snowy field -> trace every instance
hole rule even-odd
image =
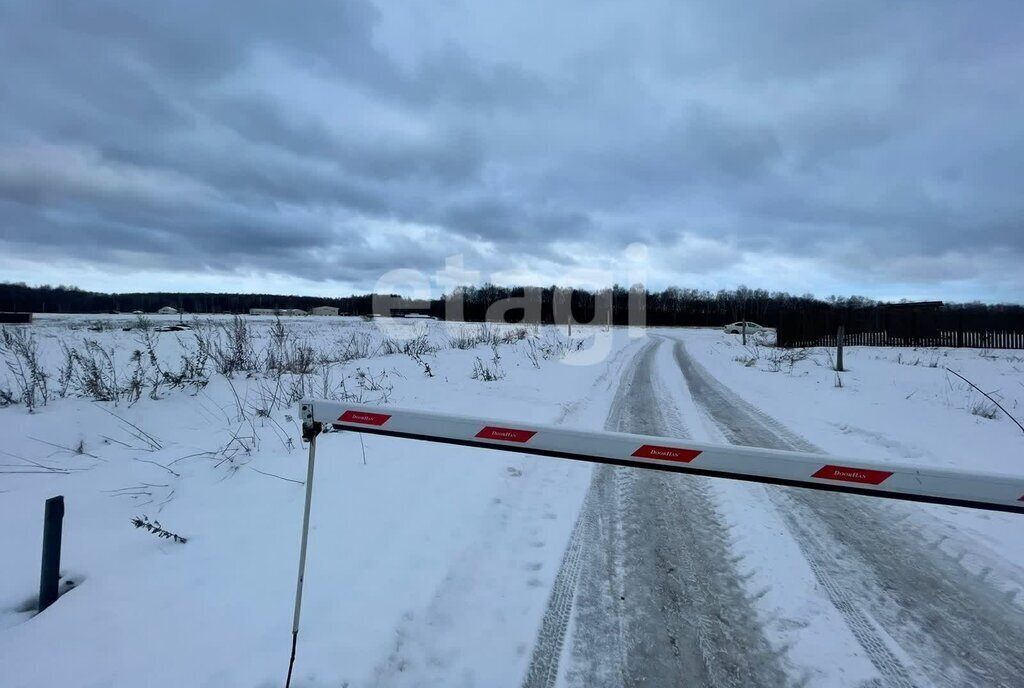
[[[1024,474],[1024,433],[945,366],[972,380],[1019,418],[1024,414],[1024,355],[1001,351],[850,348],[838,378],[824,349],[783,360],[778,350],[711,330],[633,330],[579,326],[570,340],[564,328],[336,318],[204,317],[175,332],[178,316],[42,316],[32,325],[6,327],[0,373],[0,519],[0,684],[7,686],[278,686],[287,666],[306,461],[297,420],[297,399],[313,396],[597,429],[635,430],[629,404],[662,409],[658,432],[714,442],[763,443],[750,429],[759,424],[789,443],[830,453]],[[594,685],[596,640],[587,634],[586,613],[600,613],[587,591],[613,599],[607,584],[629,568],[611,556],[611,574],[586,572],[598,553],[576,539],[596,542],[593,527],[615,505],[599,501],[602,474],[587,464],[331,432],[320,440],[303,613],[295,680],[297,686],[488,686]],[[950,654],[944,639],[920,640],[920,620],[886,616],[884,571],[843,581],[878,589],[879,604],[865,603],[852,614],[813,548],[833,537],[797,515],[823,509],[777,488],[674,476],[699,485],[735,579],[736,595],[753,610],[749,626],[766,641],[765,660],[790,685],[864,685],[870,681],[957,686],[978,676],[976,665]],[[1024,517],[944,507],[896,504],[877,510],[871,498],[855,498],[868,515],[897,523],[910,539],[1003,600],[1007,644],[1024,626]],[[34,616],[43,501],[58,493],[66,498],[61,600]],[[978,620],[959,619],[955,600],[944,622],[968,639]],[[565,593],[573,603],[571,616],[552,626],[550,608]],[[132,526],[142,517],[187,540],[184,544]],[[635,478],[622,471],[606,476],[614,490],[626,495]],[[1020,646],[1005,661],[991,676],[1005,675],[1024,663]],[[850,536],[852,569],[872,563]],[[566,571],[578,548],[581,570]]]

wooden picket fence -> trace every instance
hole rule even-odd
[[[845,327],[844,344],[851,346],[939,347],[965,347],[995,349],[1024,349],[1024,310],[1018,308],[992,309],[985,311],[967,311],[931,304],[916,307],[900,305],[868,308],[803,311],[783,314],[777,325],[777,345],[787,347],[836,346],[839,325]]]

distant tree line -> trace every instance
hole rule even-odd
[[[101,313],[142,311],[149,314],[167,305],[189,314],[247,313],[250,308],[303,309],[324,305],[337,307],[342,314],[367,315],[386,311],[429,314],[439,318],[466,321],[503,320],[512,322],[565,323],[571,317],[576,322],[624,324],[640,321],[652,326],[717,326],[744,318],[770,327],[802,315],[818,317],[824,312],[849,313],[881,308],[880,303],[861,297],[818,299],[808,293],[802,296],[745,287],[716,291],[672,287],[654,293],[638,285],[628,288],[618,286],[592,291],[556,287],[503,287],[490,284],[459,287],[438,300],[418,301],[394,295],[365,294],[331,298],[290,295],[154,292],[109,294],[86,291],[72,286],[29,286],[22,283],[0,283],[0,311],[28,311],[38,313]],[[959,316],[976,322],[1024,314],[1024,307],[973,303],[940,306],[944,309],[955,309]]]
[[[247,313],[250,308],[299,309],[307,310],[318,305],[336,306],[344,313],[362,314],[371,312],[372,295],[364,295],[335,298],[314,297],[289,295],[155,292],[125,293],[103,293],[87,291],[71,286],[49,286],[31,287],[21,283],[0,283],[0,311],[28,311],[36,313],[102,313],[142,311],[150,314],[167,305],[187,313],[201,314],[222,313]]]

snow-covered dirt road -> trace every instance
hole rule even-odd
[[[684,676],[693,685],[782,685],[784,676],[777,659],[755,622],[753,611],[738,579],[723,526],[708,493],[708,480],[685,476],[600,465],[595,471],[585,514],[586,534],[573,641],[576,668],[571,680],[579,685],[676,686]],[[647,344],[620,387],[605,427],[609,430],[657,435],[685,436],[687,430],[677,412],[661,401],[654,373],[660,339]]]
[[[550,604],[560,618],[571,621],[542,627],[524,686],[724,686],[757,685],[1014,686],[1024,674],[1024,615],[1005,591],[974,574],[908,524],[914,508],[863,497],[715,481],[697,477],[605,466],[597,467]],[[681,338],[655,336],[625,371],[606,423],[609,430],[714,440],[771,448],[821,451],[730,391],[689,355]]]

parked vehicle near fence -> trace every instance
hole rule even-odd
[[[724,325],[724,331],[729,334],[739,334],[743,332],[744,323],[742,321]],[[765,330],[768,328],[763,327],[758,324],[748,321],[746,323],[746,331],[749,334]]]

